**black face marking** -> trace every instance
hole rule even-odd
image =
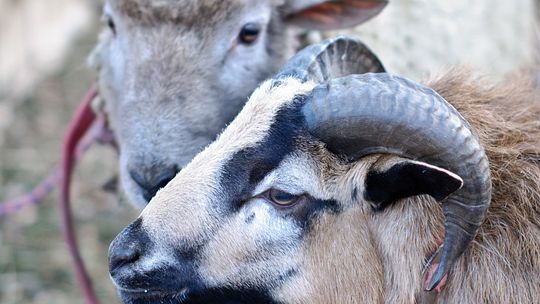
[[[400,199],[416,195],[427,194],[433,197],[438,201],[441,201],[449,195],[461,187],[462,181],[450,175],[442,170],[416,163],[408,162],[404,162],[395,165],[383,172],[372,171],[368,173],[366,180],[364,196],[366,200],[375,203],[374,208],[377,211],[383,211],[387,206]]]
[[[142,272],[138,268],[140,260],[144,259],[146,254],[152,253],[154,245],[142,226],[142,219],[139,218],[121,232],[113,242],[109,250],[109,263],[110,273],[117,284],[125,289],[138,290],[157,290],[161,293],[169,293],[199,281],[195,269],[195,262],[190,253],[176,254],[174,265],[164,265]],[[150,293],[130,292],[124,291],[127,297],[134,298],[148,297],[155,293]]]
[[[256,214],[255,216],[255,213],[251,213],[245,220],[245,223],[248,224],[252,223],[255,218]]]
[[[290,278],[294,277],[298,272],[298,270],[296,269],[290,269],[285,273],[279,276],[279,282],[284,282],[288,280]]]
[[[265,140],[256,147],[245,149],[235,154],[232,158],[224,167],[224,173],[221,180],[221,185],[226,191],[230,198],[230,204],[222,204],[230,206],[229,213],[237,210],[243,202],[249,199],[254,188],[268,173],[276,168],[287,155],[294,151],[296,138],[300,136],[311,136],[306,133],[304,117],[301,113],[301,106],[306,102],[306,96],[301,95],[295,97],[292,107],[279,110]],[[334,212],[339,212],[339,206],[335,200],[318,200],[306,194],[303,202],[299,202],[292,206],[280,209],[284,216],[292,217],[303,228],[304,232],[308,232],[314,218],[323,211],[330,210]],[[273,85],[280,86],[281,82],[277,82]]]
[[[351,194],[351,200],[355,202],[357,201],[358,189],[355,185]]]
[[[271,298],[268,292],[264,290],[250,289],[242,290],[220,289],[215,289],[213,290],[208,290],[204,291],[199,295],[195,295],[192,300],[189,301],[185,304],[206,303],[204,304],[219,303],[225,303],[229,304],[238,303],[254,303],[269,304],[278,303]]]
[[[295,220],[303,230],[303,234],[305,234],[309,231],[314,220],[319,215],[323,212],[328,211],[336,213],[341,210],[337,201],[333,200],[322,200],[316,199],[308,195],[303,196],[299,202],[289,207],[279,208],[280,212],[286,216],[294,218]]]
[[[300,110],[300,105],[303,104],[305,96],[296,96],[293,106],[279,110],[276,115],[275,120],[269,130],[268,136],[258,145],[255,147],[243,149],[237,153],[224,165],[221,183],[222,189],[227,189],[226,193],[220,205],[223,207],[228,207],[231,211],[236,209],[241,206],[242,202],[250,198],[251,193],[256,184],[260,182],[268,172],[274,170],[287,155],[294,151],[295,147],[295,138],[305,133],[305,122]]]

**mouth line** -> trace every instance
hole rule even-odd
[[[188,298],[189,288],[185,287],[179,290],[168,290],[150,289],[136,288],[134,289],[117,286],[117,290],[126,295],[130,297],[139,298],[144,298],[167,297],[171,297],[176,300],[180,301],[184,301]]]
[[[206,288],[199,286],[188,286],[181,289],[174,290],[168,289],[148,289],[136,288],[132,289],[128,288],[118,288],[119,295],[123,303],[142,304],[172,303],[181,304],[221,304],[225,303],[236,304],[267,303],[276,303],[267,291],[261,290],[237,290],[226,288]]]

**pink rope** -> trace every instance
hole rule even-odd
[[[91,280],[83,261],[78,247],[70,201],[70,189],[72,174],[75,163],[75,153],[79,142],[88,132],[91,127],[95,124],[97,118],[91,107],[92,100],[97,96],[97,89],[93,86],[83,99],[75,113],[69,125],[63,141],[61,165],[60,196],[59,207],[63,235],[70,254],[71,255],[76,277],[87,304],[95,304],[99,303],[96,295],[93,289]]]

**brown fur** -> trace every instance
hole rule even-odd
[[[485,148],[491,164],[493,190],[492,203],[476,238],[451,272],[446,284],[438,298],[440,303],[537,303],[540,299],[540,91],[534,88],[532,80],[521,76],[514,76],[496,87],[473,77],[467,70],[456,69],[427,83],[458,109],[477,131]],[[292,303],[413,303],[423,289],[422,262],[443,239],[443,218],[440,207],[432,198],[421,196],[404,200],[382,213],[372,214],[367,204],[338,215],[325,215],[318,221],[304,254],[305,262],[301,280],[283,288],[283,298]],[[362,185],[367,171],[394,163],[401,158],[383,155],[367,157],[348,167],[324,151],[317,149],[311,151],[318,161],[326,185],[331,185],[330,195],[348,202],[352,187]],[[350,218],[349,212],[357,212],[354,218]],[[303,288],[306,294],[299,293]]]
[[[441,296],[460,295],[469,302],[498,303],[530,303],[531,299],[540,299],[540,90],[534,90],[530,80],[514,76],[499,86],[490,86],[455,70],[444,77],[431,82],[431,86],[458,109],[477,131],[485,148],[491,164],[493,191],[491,206],[474,242],[456,267],[450,283]]]

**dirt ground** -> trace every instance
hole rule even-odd
[[[17,196],[31,189],[59,160],[61,139],[68,121],[77,104],[95,78],[96,74],[85,66],[85,59],[95,42],[97,36],[95,28],[77,41],[76,46],[70,53],[62,70],[40,82],[30,96],[13,104],[0,104],[0,117],[5,127],[0,129],[0,201]],[[54,191],[41,205],[27,208],[14,215],[0,218],[0,303],[8,304],[23,303],[83,303],[72,269],[71,262],[60,233],[59,216],[57,205],[58,192]],[[117,173],[115,153],[111,148],[94,145],[86,155],[76,171],[72,196],[80,245],[96,289],[102,303],[117,303],[116,294],[107,272],[107,251],[109,243],[119,231],[136,217],[137,212],[116,196],[101,190],[102,185]]]

